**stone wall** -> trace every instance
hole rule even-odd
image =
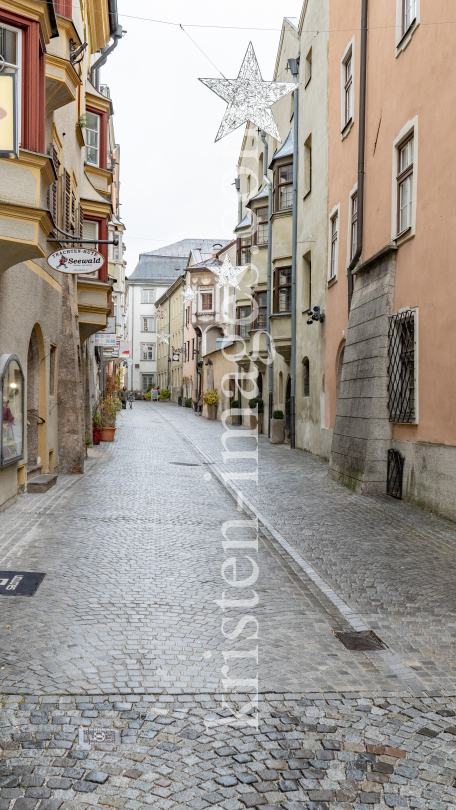
[[[329,468],[332,477],[357,492],[366,493],[386,493],[387,455],[392,439],[392,425],[389,421],[387,385],[388,350],[388,318],[392,313],[396,263],[396,246],[388,246],[358,268],[356,274],[346,342]]]

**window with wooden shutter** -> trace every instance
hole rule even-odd
[[[65,168],[63,171],[63,186],[62,190],[63,196],[63,228],[66,232],[70,232],[71,220],[71,176]]]
[[[59,176],[60,163],[58,151],[53,143],[50,149],[50,154],[57,178],[50,186],[48,190],[48,205],[54,224],[58,226],[58,198]]]

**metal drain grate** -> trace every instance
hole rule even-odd
[[[201,465],[197,463],[179,462],[170,462],[170,464],[178,466],[190,466],[192,467],[201,466]]]
[[[339,631],[334,633],[337,637],[348,650],[355,651],[376,651],[386,649],[386,645],[379,639],[373,631],[359,631],[345,632]]]

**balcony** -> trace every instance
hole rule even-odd
[[[274,342],[275,351],[282,356],[287,364],[290,364],[291,354],[291,313],[277,313],[272,315],[270,320],[271,324],[271,336]]]
[[[85,341],[89,336],[107,327],[107,319],[111,312],[110,301],[111,289],[111,285],[97,280],[85,279],[78,277],[77,284],[79,329],[81,343]]]
[[[46,240],[54,227],[46,202],[48,188],[56,178],[54,167],[49,156],[20,149],[19,158],[0,160],[0,273],[19,262],[39,258],[45,258],[49,252]]]

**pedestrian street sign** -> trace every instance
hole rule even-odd
[[[8,571],[0,571],[0,596],[33,596],[36,592],[39,586],[45,577],[45,573],[14,571],[6,570]]]

